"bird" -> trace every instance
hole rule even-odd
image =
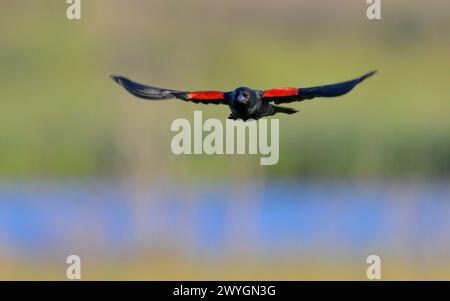
[[[281,104],[304,101],[319,97],[324,97],[328,98],[341,96],[350,92],[354,87],[373,75],[378,71],[373,71],[355,79],[335,84],[325,85],[306,88],[276,88],[264,90],[256,90],[246,87],[239,87],[232,91],[227,92],[210,90],[211,91],[184,91],[160,88],[146,85],[135,82],[123,76],[110,76],[113,80],[124,88],[130,93],[137,97],[148,100],[161,100],[178,99],[183,101],[204,104],[228,105],[231,112],[228,118],[234,120],[240,119],[244,121],[255,120],[280,113],[287,114],[293,114],[298,112],[298,109],[278,105]]]

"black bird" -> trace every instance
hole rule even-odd
[[[124,77],[118,76],[112,76],[112,79],[124,87],[128,91],[139,98],[154,100],[163,100],[175,98],[196,103],[209,104],[223,104],[228,105],[231,111],[230,119],[241,119],[245,121],[251,119],[259,119],[262,117],[274,115],[278,113],[292,114],[298,112],[296,109],[278,106],[280,104],[301,101],[318,97],[335,97],[343,95],[351,91],[355,86],[377,72],[373,71],[353,80],[348,81],[336,84],[305,88],[280,88],[265,90],[255,90],[245,87],[240,87],[231,92],[211,91],[201,91],[191,92],[159,88],[145,85],[134,82]]]

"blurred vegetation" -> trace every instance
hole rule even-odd
[[[383,20],[370,22],[365,17],[366,3],[342,1],[274,1],[263,4],[259,1],[228,1],[213,3],[206,1],[83,1],[82,21],[65,20],[65,1],[6,1],[1,4],[0,75],[0,177],[65,176],[114,176],[158,173],[160,177],[203,178],[220,178],[237,174],[280,176],[350,176],[373,177],[398,176],[441,177],[450,175],[450,84],[450,5],[441,1],[422,2],[414,1],[383,2]],[[224,119],[228,116],[228,107],[204,106],[175,102],[139,103],[109,80],[109,74],[123,74],[139,81],[158,86],[182,89],[230,89],[242,85],[258,88],[286,86],[310,86],[349,79],[378,68],[379,74],[350,94],[340,99],[311,101],[293,105],[302,112],[293,116],[279,116],[281,123],[280,162],[274,167],[259,167],[258,157],[194,156],[177,157],[170,152],[170,124],[176,118],[192,118],[194,109],[204,109],[204,118],[216,117]]]
[[[339,259],[336,254],[331,254],[320,252],[307,256],[308,260],[302,259],[296,254],[287,254],[282,258],[275,258],[256,255],[226,256],[221,261],[213,257],[201,258],[189,256],[166,250],[163,254],[155,251],[137,254],[134,258],[126,260],[99,256],[84,261],[82,280],[111,280],[116,281],[145,280],[170,280],[174,281],[201,280],[257,280],[262,281],[275,280],[280,281],[295,280],[318,281],[339,280],[366,281],[366,266],[360,263],[365,263],[365,255],[358,254],[350,259],[349,253],[345,255],[338,253]],[[413,258],[397,255],[383,262],[383,280],[392,281],[404,280],[439,281],[448,279],[448,260],[444,257],[431,258],[425,262]],[[2,268],[0,272],[0,279],[5,280],[17,279],[24,280],[66,280],[60,265],[55,265],[54,258],[48,258],[37,263],[34,261],[0,261]]]

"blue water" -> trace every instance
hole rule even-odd
[[[147,189],[135,191],[132,187],[121,183],[71,182],[56,182],[38,183],[24,182],[4,183],[0,185],[0,247],[27,253],[46,252],[82,244],[98,248],[108,248],[117,252],[130,251],[144,247],[170,246],[174,248],[190,247],[205,252],[216,252],[233,249],[235,245],[256,249],[263,253],[284,250],[309,250],[329,248],[355,250],[373,248],[392,248],[424,250],[450,249],[450,182],[442,181],[435,183],[386,181],[381,183],[323,182],[292,180],[287,183],[258,184],[237,188],[232,185],[154,185]]]

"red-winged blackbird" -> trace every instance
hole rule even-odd
[[[278,113],[292,114],[298,112],[296,109],[278,106],[277,104],[287,103],[312,99],[316,97],[335,97],[343,95],[351,91],[359,83],[376,73],[376,70],[356,79],[336,84],[305,88],[280,88],[265,90],[255,90],[245,87],[240,87],[231,92],[211,91],[201,91],[191,92],[159,88],[140,84],[120,76],[112,76],[113,80],[124,87],[128,91],[134,95],[141,98],[153,100],[162,100],[175,98],[196,103],[209,104],[223,104],[228,105],[231,111],[230,119],[241,119],[245,121],[251,119],[258,119]]]

